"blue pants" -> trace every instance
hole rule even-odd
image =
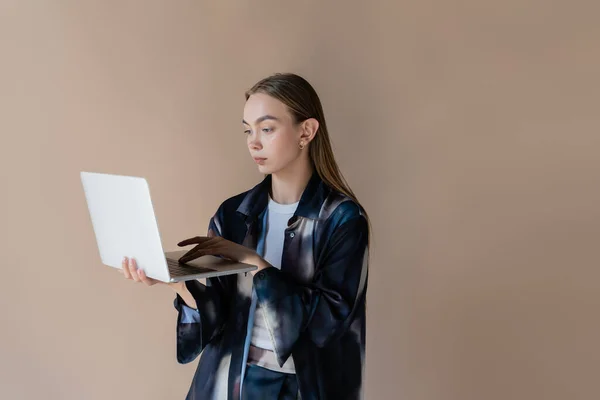
[[[243,384],[242,397],[243,400],[295,400],[300,398],[296,376],[295,374],[289,374],[277,372],[252,364],[247,365]]]

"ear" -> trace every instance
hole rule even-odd
[[[319,126],[319,122],[314,118],[310,118],[302,122],[301,131],[302,132],[300,138],[303,142],[307,144],[311,142],[314,138],[318,130]]]

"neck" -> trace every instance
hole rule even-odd
[[[292,204],[299,201],[313,173],[313,169],[309,162],[299,163],[296,165],[291,165],[284,169],[276,173],[272,174],[271,196],[274,201],[280,204]]]

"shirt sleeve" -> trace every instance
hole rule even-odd
[[[273,267],[267,268],[254,275],[254,283],[259,303],[263,309],[265,319],[273,340],[274,349],[281,367],[289,357],[295,343],[301,335],[307,335],[316,346],[323,347],[347,330],[359,305],[365,301],[368,261],[368,223],[363,214],[348,220],[336,228],[329,239],[322,261],[316,267],[313,281],[306,285],[299,283],[283,272]]]
[[[207,344],[223,330],[228,314],[231,289],[231,276],[221,276],[206,279],[206,286],[197,280],[186,281],[185,285],[195,300],[198,310],[193,310],[187,306],[179,294],[175,295],[174,306],[178,311],[177,328],[177,362],[184,364],[193,361],[202,351]],[[209,223],[209,236],[221,236],[216,214]]]
[[[194,309],[191,308],[186,305],[182,305],[181,311],[182,313],[182,317],[180,323],[199,323],[200,321],[200,315],[198,310]]]

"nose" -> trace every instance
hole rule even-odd
[[[248,136],[248,146],[250,150],[258,150],[262,149],[262,145],[257,134],[252,134]]]

